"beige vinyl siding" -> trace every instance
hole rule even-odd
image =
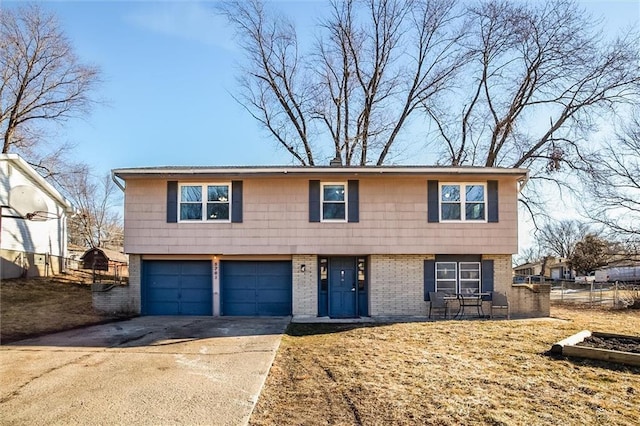
[[[311,253],[352,255],[375,254],[437,253],[458,254],[515,253],[517,249],[517,191],[515,177],[491,176],[481,179],[476,176],[455,176],[462,182],[499,180],[499,223],[427,223],[427,180],[454,181],[451,176],[429,176],[416,177],[368,176],[359,179],[360,219],[359,223],[310,223],[308,211],[309,193],[309,177],[232,177],[243,180],[243,223],[166,223],[166,203],[167,179],[127,179],[125,203],[125,250],[129,253],[160,254],[192,254],[203,253],[237,255],[250,254],[307,254]],[[334,175],[324,181],[348,180],[358,177]],[[198,181],[203,182],[203,177],[195,177]]]

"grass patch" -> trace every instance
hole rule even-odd
[[[640,396],[640,369],[586,360],[555,359],[546,355],[552,344],[583,329],[638,336],[640,328],[640,311],[615,311],[553,306],[551,319],[507,321],[447,321],[422,323],[326,325],[292,324],[283,340],[261,396],[250,421],[251,425],[292,424],[316,425],[337,424],[419,424],[462,425],[466,424],[525,425],[588,424],[635,425],[640,414],[637,401]]]
[[[7,343],[25,338],[113,320],[119,317],[101,314],[92,308],[91,274],[75,270],[73,273],[59,275],[52,277],[44,277],[25,279],[13,279],[3,280],[0,284],[0,343]]]

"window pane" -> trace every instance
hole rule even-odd
[[[365,287],[366,279],[366,260],[363,258],[358,258],[358,287],[359,291],[364,291]]]
[[[323,188],[323,201],[345,201],[345,192],[344,185],[324,185]]]
[[[198,202],[202,201],[202,186],[181,186],[181,202]]]
[[[477,293],[479,292],[479,281],[461,281],[460,284],[460,292],[464,294]]]
[[[467,202],[472,201],[484,201],[484,186],[482,185],[467,185],[466,188],[466,200]]]
[[[327,220],[328,219],[345,219],[345,203],[323,203],[323,219]]]
[[[207,203],[207,220],[229,220],[229,207],[228,203]]]
[[[320,258],[320,291],[323,292],[327,292],[328,290],[328,259],[324,258]]]
[[[469,280],[474,279],[479,279],[479,271],[465,271],[461,270],[460,273],[460,278],[463,279]]]
[[[437,263],[436,272],[436,277],[438,280],[445,279],[451,279],[456,280],[456,263],[450,262],[452,263],[446,262],[448,263],[439,262],[441,263]]]
[[[447,202],[460,201],[460,185],[443,185],[441,188],[441,197],[443,202]]]
[[[455,294],[456,292],[455,285],[456,287],[456,282],[454,281],[438,281],[436,287],[436,291],[439,292],[443,292],[449,294]]]
[[[227,202],[229,199],[229,187],[226,185],[221,185],[219,186],[208,186],[208,190],[207,201],[216,201]]]
[[[484,203],[467,203],[465,207],[465,220],[485,220],[485,207]]]
[[[181,203],[180,206],[180,220],[202,220],[202,205],[198,203]]]
[[[441,206],[441,210],[442,214],[441,220],[461,220],[460,211],[460,204],[444,204],[444,202]]]

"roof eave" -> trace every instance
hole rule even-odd
[[[392,167],[386,166],[352,167],[275,167],[185,167],[129,168],[113,169],[112,174],[122,179],[152,177],[164,178],[192,176],[214,176],[218,175],[233,176],[267,175],[271,176],[286,175],[304,175],[308,176],[319,175],[365,175],[369,176],[376,175],[507,175],[519,177],[526,179],[528,175],[528,169],[512,168],[460,167]]]

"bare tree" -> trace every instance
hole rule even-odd
[[[593,178],[588,184],[590,195],[586,208],[587,215],[592,219],[600,223],[616,236],[616,240],[627,240],[627,245],[636,247],[640,240],[640,106],[630,113],[628,121],[624,123],[621,130],[617,134],[617,140],[606,143],[604,147],[595,158]]]
[[[37,167],[47,168],[45,174],[53,172],[52,167],[47,167],[47,154],[39,155],[43,146],[43,129],[46,123],[61,122],[77,114],[86,113],[92,103],[90,95],[99,78],[99,73],[96,67],[80,63],[69,41],[65,36],[54,16],[34,6],[15,9],[0,8],[0,131],[3,142],[2,153],[17,152],[23,154],[24,158]],[[59,157],[57,150],[68,148],[60,144],[52,144],[47,140],[48,159]]]
[[[518,2],[487,0],[470,6],[467,10],[469,34],[465,45],[470,59],[461,75],[460,85],[455,95],[423,107],[437,125],[443,163],[455,165],[467,164],[485,166],[525,167],[530,169],[534,185],[528,185],[530,195],[535,191],[535,180],[552,181],[562,186],[565,176],[551,173],[561,169],[582,170],[590,159],[585,157],[586,137],[594,130],[597,119],[614,112],[618,106],[637,100],[640,92],[639,43],[638,35],[628,34],[607,42],[602,38],[596,21],[571,0],[547,0],[543,2]]]
[[[85,167],[81,172],[68,175],[63,183],[63,191],[78,211],[69,221],[69,233],[71,242],[77,245],[88,247],[122,247],[123,229],[121,217],[115,208],[119,203],[120,192],[108,174],[98,180],[90,174],[89,168]]]
[[[577,220],[563,220],[559,221],[549,221],[538,230],[536,238],[538,245],[547,253],[563,258],[569,258],[578,242],[582,240],[587,235],[589,228],[586,224]]]
[[[331,2],[331,16],[319,23],[320,34],[311,54],[301,53],[294,25],[284,17],[270,14],[261,0],[236,0],[225,2],[220,10],[236,28],[241,45],[249,60],[240,81],[243,91],[238,100],[301,165],[315,165],[325,146],[331,146],[330,156],[339,157],[345,165],[384,164],[410,119],[431,98],[444,95],[464,62],[459,43],[461,36],[455,0],[414,1],[410,0],[336,0]]]

